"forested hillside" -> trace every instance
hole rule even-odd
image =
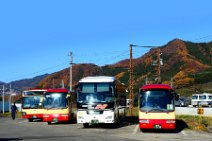
[[[207,83],[212,81],[212,42],[206,43],[195,43],[184,41],[179,39],[171,40],[168,44],[157,48],[153,48],[148,52],[142,56],[138,58],[133,59],[134,73],[133,72],[134,82],[134,91],[138,93],[138,88],[142,85],[146,83],[157,83],[158,67],[157,65],[153,65],[157,59],[158,51],[160,48],[161,56],[163,63],[161,67],[161,77],[162,83],[168,84],[172,81],[175,88],[178,89],[182,89],[188,87],[197,86],[200,84]],[[77,64],[73,65],[73,86],[83,77],[88,76],[101,75],[105,75],[116,76],[119,80],[129,86],[129,59],[126,59],[111,65],[100,67],[94,64]],[[41,81],[38,85],[38,87],[61,87],[62,80],[65,84],[65,87],[69,88],[69,67],[63,70],[52,74],[47,77]]]

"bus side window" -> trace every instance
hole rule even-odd
[[[114,87],[112,86],[110,86],[110,91],[112,94],[112,96],[116,96],[115,95]]]

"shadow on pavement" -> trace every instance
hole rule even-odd
[[[48,125],[65,125],[68,124],[66,125],[73,124],[77,124],[77,121],[75,120],[69,120],[71,121],[61,122],[56,122],[48,123]]]
[[[0,138],[0,141],[17,141],[22,140],[24,139],[16,138]]]
[[[177,119],[176,122],[176,128],[175,132],[178,133],[180,132],[186,128],[188,128],[188,125],[186,124],[187,123],[182,120]]]
[[[0,141],[12,141],[27,140],[35,140],[50,139],[54,139],[52,140],[57,139],[60,138],[58,139],[71,138],[77,138],[82,136],[80,135],[76,135],[70,136],[72,135],[68,136],[28,136],[20,138],[0,138]]]

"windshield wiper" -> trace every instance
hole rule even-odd
[[[47,110],[52,109],[65,109],[66,107],[55,106],[51,106],[51,107],[45,109],[49,109]]]
[[[22,108],[26,109],[30,109],[31,107],[32,106],[29,106],[25,107]]]
[[[50,107],[46,106],[46,108],[44,105],[44,108],[48,109],[47,110],[55,108],[55,106],[50,106],[52,107],[48,106]]]

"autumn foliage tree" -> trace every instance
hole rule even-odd
[[[174,77],[174,85],[179,88],[190,85],[190,84],[194,82],[194,79],[193,78],[189,78],[187,74],[185,72],[181,71],[179,71]]]

